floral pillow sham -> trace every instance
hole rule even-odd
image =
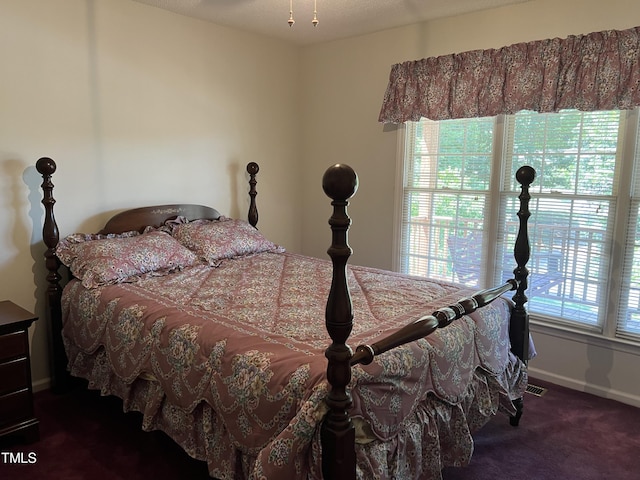
[[[83,285],[88,288],[134,280],[140,275],[152,272],[164,273],[194,265],[199,263],[198,257],[191,251],[182,245],[168,233],[161,231],[151,231],[146,233],[130,232],[116,235],[82,234],[74,234],[67,237],[58,244],[56,251],[58,257],[71,271],[74,276],[82,281]]]
[[[205,220],[179,224],[173,227],[172,234],[180,243],[197,254],[199,258],[212,266],[217,266],[224,259],[266,252],[285,252],[283,248],[266,239],[258,230],[246,221],[222,217],[218,220],[211,221]]]

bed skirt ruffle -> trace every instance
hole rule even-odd
[[[391,479],[411,479],[440,480],[443,467],[467,465],[473,453],[473,433],[483,426],[500,410],[510,414],[514,412],[511,400],[522,396],[526,387],[527,377],[525,365],[513,356],[508,368],[499,377],[478,368],[460,403],[451,404],[430,393],[405,420],[395,436],[385,441],[376,438],[363,420],[357,418],[359,436],[356,447],[357,463],[357,478],[362,480]],[[89,355],[67,344],[71,374],[89,381],[89,388],[99,390],[102,395],[114,395],[123,400],[123,411],[137,411],[143,415],[142,429],[146,431],[161,430],[174,440],[190,457],[207,462],[210,476],[220,480],[263,480],[272,478],[272,463],[265,448],[259,451],[247,451],[235,444],[226,430],[224,422],[206,402],[201,402],[189,412],[170,403],[157,382],[152,376],[142,375],[133,382],[127,383],[116,375],[109,366],[104,349]],[[306,451],[297,453],[296,463],[302,466],[300,479],[321,480],[321,448],[319,428],[318,427]]]

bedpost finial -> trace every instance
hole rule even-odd
[[[252,162],[248,163],[246,168],[247,172],[251,175],[255,175],[258,173],[259,169],[259,165],[255,162]]]
[[[334,200],[339,201],[345,201],[352,197],[356,192],[358,187],[358,177],[354,170],[349,166],[345,164],[335,164],[327,169],[322,180],[322,186],[325,193]]]
[[[36,168],[39,173],[43,175],[52,175],[56,170],[56,164],[54,160],[50,158],[46,157],[41,157],[36,163]]]
[[[522,185],[526,185],[528,186],[534,182],[536,176],[536,172],[534,168],[530,166],[526,165],[519,168],[516,173],[516,180]]]

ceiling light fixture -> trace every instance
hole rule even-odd
[[[317,26],[319,22],[317,18],[317,0],[314,0],[314,10],[313,15],[312,24],[315,28]],[[287,22],[291,28],[295,23],[295,21],[293,15],[293,0],[290,0],[290,16],[288,22]]]

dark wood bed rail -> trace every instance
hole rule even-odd
[[[489,304],[510,290],[517,290],[518,282],[511,278],[504,285],[481,291],[467,298],[462,299],[452,305],[437,310],[430,315],[426,315],[412,322],[390,335],[370,345],[359,345],[350,361],[351,365],[362,364],[366,365],[372,362],[375,356],[382,354],[394,348],[430,335],[437,329],[445,327],[454,321],[477,310]]]

